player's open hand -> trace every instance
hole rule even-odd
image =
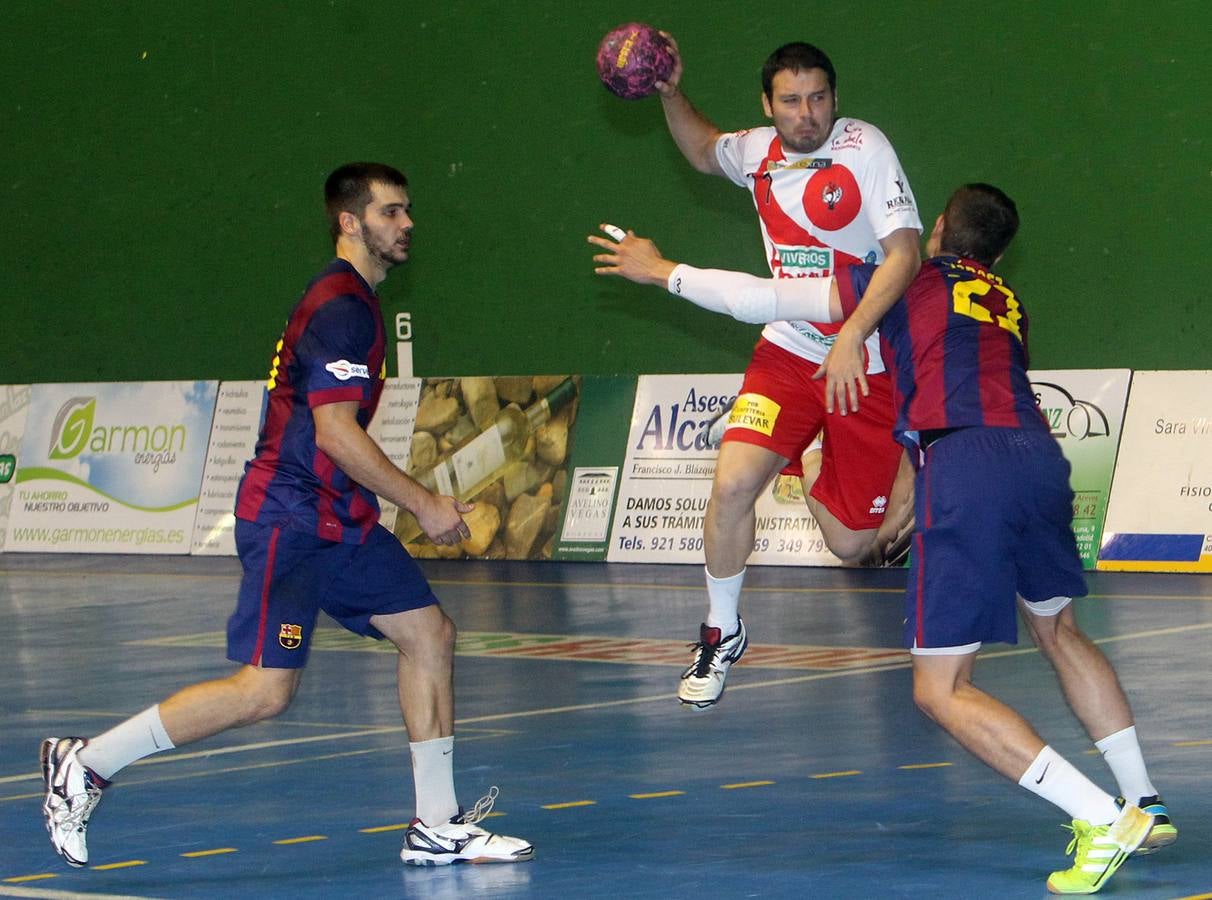
[[[607,239],[594,234],[587,237],[588,242],[605,251],[594,255],[592,260],[597,264],[594,270],[596,274],[620,276],[634,282],[665,285],[676,264],[664,258],[659,250],[651,240],[639,237],[631,230],[624,231],[616,226],[603,223],[598,227],[612,238]]]
[[[674,61],[674,66],[668,79],[664,81],[656,81],[655,86],[659,94],[664,98],[678,94],[680,81],[683,73],[683,64],[677,42],[668,32],[662,30],[658,33],[666,40],[670,53]]]
[[[832,347],[813,377],[815,379],[826,378],[825,399],[827,412],[832,413],[835,409],[844,416],[849,412],[857,412],[859,408],[859,398],[869,396],[869,389],[866,377],[866,356],[862,336],[847,323],[839,332]]]
[[[424,533],[434,544],[450,546],[457,544],[471,536],[470,528],[463,519],[462,515],[474,509],[474,504],[466,503],[451,496],[432,494],[422,509],[413,512]]]

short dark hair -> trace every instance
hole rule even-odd
[[[948,201],[943,214],[943,230],[940,240],[939,251],[969,258],[990,267],[1002,255],[1013,239],[1019,227],[1019,217],[1015,203],[1000,189],[986,183],[970,183],[962,186],[954,192]]]
[[[763,91],[768,99],[772,99],[772,86],[774,77],[779,71],[790,70],[792,73],[815,68],[820,68],[826,73],[831,91],[836,91],[836,73],[833,65],[826,53],[813,45],[803,42],[792,42],[779,47],[768,57],[763,67],[761,75]]]
[[[407,179],[399,170],[381,163],[358,162],[342,165],[329,175],[325,183],[325,207],[330,226],[330,232],[335,242],[341,233],[339,217],[342,212],[349,212],[361,218],[372,199],[371,186],[374,182],[403,188],[407,188]]]

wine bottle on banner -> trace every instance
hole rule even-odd
[[[453,496],[464,501],[471,500],[505,473],[509,466],[522,458],[530,435],[576,397],[576,386],[569,377],[535,403],[524,410],[512,403],[502,408],[489,426],[464,445],[442,455],[431,465],[421,470],[409,472],[410,476],[434,493]],[[406,510],[400,509],[394,532],[403,543],[415,541],[423,532],[414,516]]]

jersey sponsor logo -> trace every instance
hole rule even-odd
[[[784,271],[779,273],[780,277],[795,277],[804,275],[823,276],[829,274],[833,267],[833,251],[830,247],[780,246],[776,245],[776,266]]]
[[[742,428],[758,432],[771,437],[781,408],[780,404],[760,394],[743,393],[738,396],[729,416],[727,429]]]
[[[819,158],[809,157],[801,160],[791,161],[769,159],[766,163],[766,172],[771,173],[784,170],[817,170],[829,168],[832,164],[832,159],[827,157]]]
[[[786,323],[800,336],[818,344],[822,347],[827,350],[833,346],[836,339],[836,335],[824,335],[811,323],[803,321],[790,321]]]
[[[278,639],[281,646],[286,649],[291,650],[297,649],[301,646],[302,640],[302,630],[300,625],[295,624],[281,623]]]
[[[369,379],[370,375],[368,366],[361,364],[352,363],[343,359],[325,365],[325,369],[331,373],[340,381],[346,381],[353,377]]]
[[[835,151],[847,149],[859,150],[863,143],[863,130],[861,125],[853,121],[845,123],[841,134],[834,138],[829,149]]]
[[[879,495],[873,499],[869,510],[869,514],[874,515],[882,515],[886,512],[887,502],[887,497],[883,495]]]
[[[827,231],[837,231],[846,227],[857,217],[862,205],[861,191],[855,177],[845,165],[833,165],[815,173],[807,182],[802,199],[803,207],[810,221],[816,226]]]
[[[907,211],[915,210],[916,206],[913,199],[903,194],[886,201],[886,215],[890,216],[896,214]]]

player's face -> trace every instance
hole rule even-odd
[[[798,71],[782,70],[776,73],[772,80],[771,96],[762,95],[764,111],[771,119],[785,150],[801,153],[809,153],[818,149],[828,138],[834,124],[836,97],[828,82],[827,74],[820,67]]]
[[[371,184],[372,198],[360,220],[362,240],[370,256],[382,264],[384,271],[408,259],[413,222],[410,216],[410,202],[406,191],[400,187],[375,182]]]

